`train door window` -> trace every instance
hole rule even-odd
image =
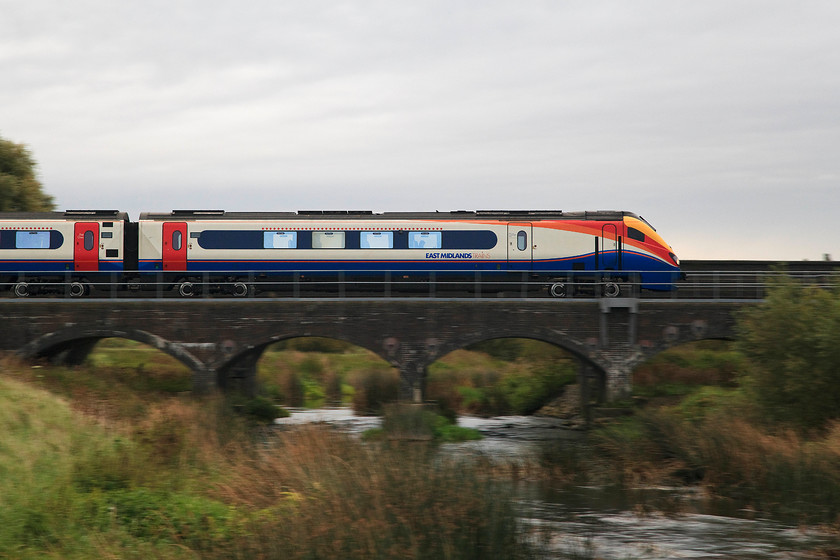
[[[527,234],[524,230],[520,230],[517,235],[517,249],[524,252],[527,248],[528,243],[527,238]]]
[[[264,248],[293,249],[297,247],[297,232],[288,232],[270,231],[268,232],[264,232]]]
[[[15,239],[15,247],[19,249],[33,249],[50,248],[50,232],[46,231],[17,231]]]
[[[84,238],[83,242],[85,251],[93,251],[95,244],[95,237],[93,231],[87,230],[84,234]]]
[[[382,232],[362,231],[360,234],[360,248],[365,249],[386,249],[393,248],[393,232]]]
[[[342,230],[341,232],[312,232],[312,249],[343,249],[345,245],[345,234]]]
[[[171,246],[174,251],[178,251],[181,250],[182,244],[182,232],[179,230],[174,230],[172,233],[172,242]]]
[[[409,232],[409,248],[437,249],[441,248],[441,232]]]

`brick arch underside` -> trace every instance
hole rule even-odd
[[[16,354],[26,359],[48,358],[55,359],[68,365],[79,365],[98,341],[107,338],[122,338],[142,343],[157,349],[173,357],[195,372],[205,370],[205,365],[188,351],[158,336],[142,330],[134,329],[117,330],[105,329],[85,329],[69,328],[41,336],[22,347]]]
[[[592,367],[604,374],[602,365],[590,356],[590,347],[576,339],[553,330],[536,328],[532,329],[501,329],[497,328],[467,335],[451,341],[443,341],[438,348],[436,360],[456,350],[462,349],[475,344],[491,340],[514,338],[529,339],[547,343],[569,352],[584,364]]]
[[[377,345],[369,340],[363,340],[358,337],[338,335],[326,329],[322,332],[308,331],[304,333],[290,333],[274,335],[265,340],[253,344],[216,364],[212,364],[217,373],[216,382],[218,387],[222,389],[233,389],[251,393],[256,392],[256,367],[259,360],[270,345],[288,340],[300,338],[323,338],[341,341],[369,350],[393,366],[398,367]]]
[[[401,358],[403,348],[413,351],[415,361],[420,363],[422,369],[453,351],[481,342],[503,338],[522,338],[536,340],[550,344],[569,352],[598,375],[603,384],[607,374],[603,365],[589,355],[589,347],[582,342],[562,333],[548,329],[496,328],[443,340],[431,336],[408,340],[385,336],[373,339],[356,333],[338,333],[326,328],[322,331],[316,330],[278,334],[249,346],[217,364],[213,364],[217,374],[217,386],[224,389],[237,387],[253,391],[255,387],[256,365],[268,346],[275,343],[297,338],[326,338],[345,342],[367,349],[400,370],[401,377],[406,374],[406,365]],[[410,386],[414,383],[414,379],[403,379]]]

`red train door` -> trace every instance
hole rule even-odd
[[[89,223],[77,222],[74,226],[74,271],[95,271],[99,270],[99,223]]]
[[[187,227],[186,223],[164,222],[163,227],[162,252],[163,270],[172,270],[185,271],[187,268],[187,254],[186,250],[187,240]]]

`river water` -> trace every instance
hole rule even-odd
[[[840,555],[840,541],[830,534],[756,516],[754,512],[733,510],[731,504],[714,503],[684,489],[642,489],[629,492],[597,487],[560,488],[538,482],[518,482],[515,489],[523,520],[550,535],[549,547],[561,557],[594,558],[606,560],[736,559],[740,560],[840,558],[826,553],[829,549]],[[579,433],[567,429],[563,420],[543,417],[510,416],[493,418],[459,417],[459,425],[479,430],[485,438],[479,441],[444,445],[444,452],[481,454],[499,460],[525,460],[536,455],[547,441],[558,445],[580,438]],[[356,416],[347,408],[295,410],[289,418],[276,420],[280,426],[324,422],[356,435],[381,424],[380,418]]]

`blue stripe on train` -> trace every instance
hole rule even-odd
[[[0,271],[7,272],[23,272],[35,275],[41,273],[54,275],[56,273],[74,272],[74,261],[10,261],[0,261]],[[122,261],[100,261],[99,266],[99,272],[122,272],[124,269]],[[83,271],[93,273],[98,271]]]
[[[188,263],[188,273],[218,273],[229,272],[233,274],[256,273],[309,273],[346,271],[351,272],[384,272],[389,271],[393,273],[430,272],[471,274],[475,272],[504,274],[509,272],[568,273],[585,275],[597,270],[595,254],[570,258],[524,261],[456,259],[409,261],[355,261],[351,260],[331,261],[247,260],[219,260],[207,261],[193,260]],[[679,277],[679,269],[660,260],[643,254],[625,252],[622,256],[623,271],[640,272],[643,288],[657,290],[671,290]],[[139,265],[141,272],[161,272],[161,261],[141,261]],[[614,271],[619,275],[622,271]]]

